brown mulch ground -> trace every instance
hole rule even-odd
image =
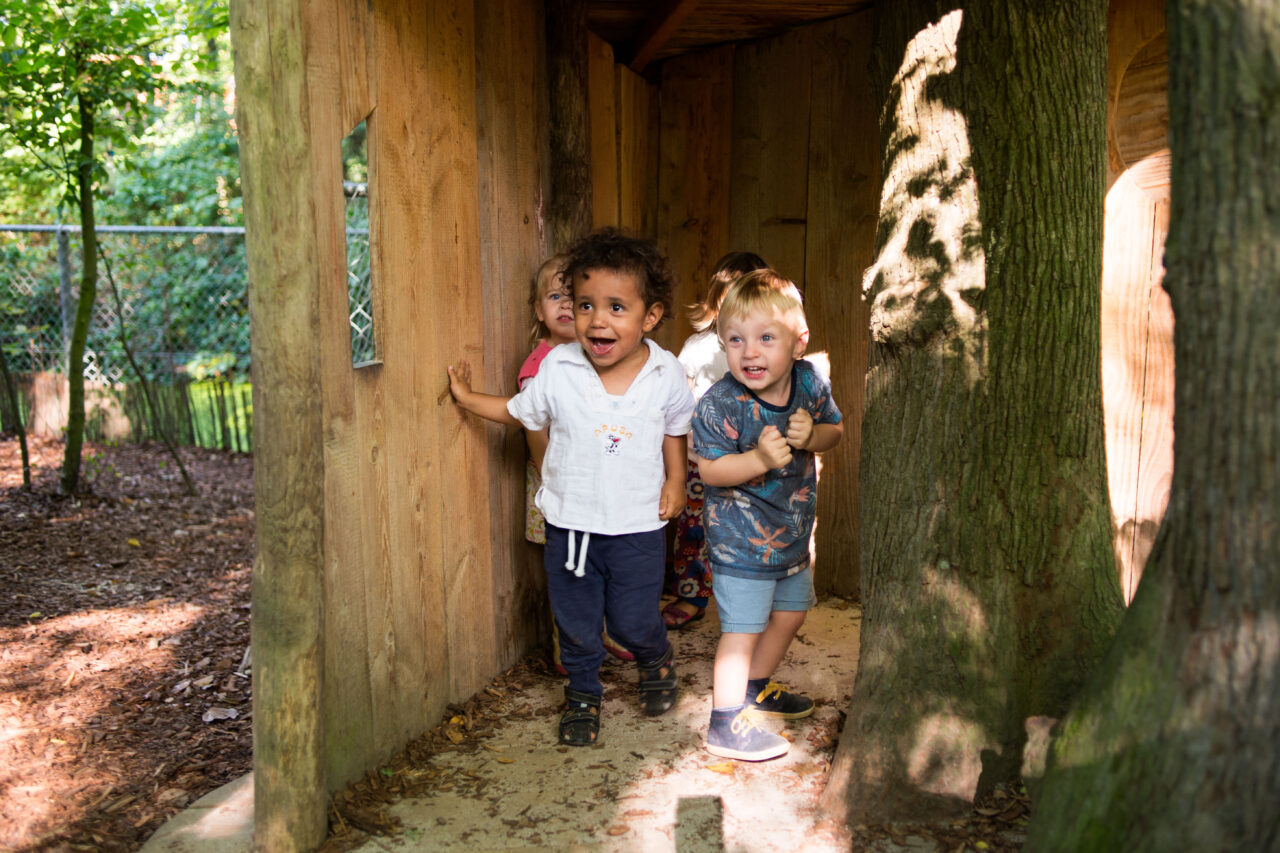
[[[0,804],[0,850],[136,850],[166,819],[195,799],[250,770],[252,737],[248,649],[253,527],[252,458],[245,455],[185,448],[180,452],[199,494],[187,497],[177,468],[162,445],[131,446],[86,445],[82,458],[82,496],[57,496],[63,443],[32,437],[33,490],[23,490],[18,441],[11,433],[0,438]]]

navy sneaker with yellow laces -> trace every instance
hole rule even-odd
[[[814,711],[814,703],[812,699],[786,690],[785,685],[774,682],[767,678],[749,679],[745,700],[746,705],[769,717],[787,719],[799,719],[809,716]]]

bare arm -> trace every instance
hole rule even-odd
[[[792,457],[791,449],[786,440],[774,426],[766,426],[762,432],[757,447],[739,454],[729,454],[713,459],[705,459],[695,455],[701,479],[708,485],[720,487],[736,486],[762,475],[772,469],[782,467],[790,462]]]
[[[460,408],[491,421],[516,426],[522,425],[507,409],[507,402],[510,398],[486,394],[471,389],[471,369],[468,362],[463,361],[456,366],[449,366],[448,371],[451,394]]]
[[[665,478],[661,493],[659,515],[662,520],[669,520],[678,516],[686,504],[687,456],[687,442],[685,436],[665,435],[662,448],[664,462]]]
[[[549,427],[541,430],[526,430],[526,441],[529,451],[530,460],[536,469],[541,470],[542,464],[549,442]]]

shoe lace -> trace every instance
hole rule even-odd
[[[736,735],[743,735],[752,730],[764,730],[761,725],[762,715],[755,709],[748,707],[739,712],[732,721],[730,728],[731,732]]]
[[[785,685],[771,681],[756,695],[755,703],[760,703],[771,698],[780,698],[786,689]]]

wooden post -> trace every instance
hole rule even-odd
[[[255,471],[257,557],[254,566],[252,631],[254,702],[255,848],[266,852],[311,850],[323,842],[327,830],[321,704],[323,648],[323,442],[320,376],[317,238],[302,13],[299,0],[234,0],[231,14],[247,244],[257,457]]]
[[[590,228],[592,219],[592,200],[588,95],[588,36],[585,0],[546,0],[546,45],[550,106],[549,116],[550,132],[550,175],[546,222],[551,251],[561,251]]]

